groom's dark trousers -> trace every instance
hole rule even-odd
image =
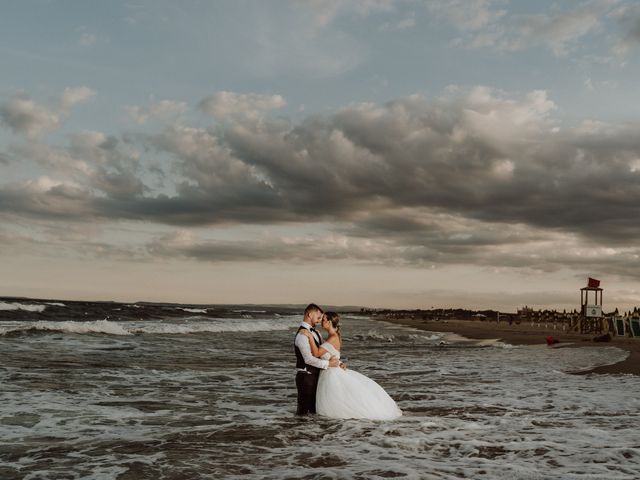
[[[297,372],[296,376],[297,398],[297,415],[316,414],[316,393],[320,369],[306,364],[301,352],[294,344],[294,350],[296,357],[296,364]],[[320,345],[314,335],[314,341],[318,347]],[[298,331],[305,327],[300,327]]]
[[[320,369],[307,365],[306,367],[309,373],[302,371],[297,372],[296,377],[296,383],[298,395],[297,412],[298,415],[312,414],[316,414],[316,393]]]

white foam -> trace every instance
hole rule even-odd
[[[207,313],[207,309],[206,308],[202,309],[194,308],[184,308],[180,307],[181,310],[191,313]]]
[[[291,323],[279,321],[257,321],[247,322],[235,320],[226,320],[223,322],[203,322],[187,324],[152,324],[130,329],[132,333],[165,334],[188,334],[204,332],[214,333],[229,332],[248,332],[259,331],[264,332],[271,331],[286,330],[291,328]]]
[[[410,339],[418,341],[425,341],[423,340],[432,341],[439,340],[443,337],[442,336],[441,334],[435,334],[424,336],[426,335],[420,334],[412,334],[408,336]]]
[[[3,393],[0,434],[5,442],[33,448],[11,464],[23,476],[37,471],[41,478],[59,478],[69,471],[93,471],[91,478],[115,478],[119,472],[106,470],[146,460],[157,469],[187,478],[197,472],[207,477],[246,480],[293,478],[398,478],[419,480],[472,478],[481,480],[542,479],[592,480],[598,478],[621,480],[639,478],[640,376],[570,375],[565,372],[624,359],[627,353],[613,346],[550,349],[545,346],[516,346],[508,348],[469,348],[463,344],[443,348],[427,345],[441,336],[418,335],[414,330],[356,319],[343,323],[344,345],[351,367],[380,383],[406,414],[392,422],[295,418],[295,389],[291,341],[300,315],[277,319],[217,319],[116,322],[129,332],[153,329],[170,333],[190,333],[195,328],[233,327],[238,334],[207,336],[86,337],[5,339],[0,384],[12,386]],[[274,328],[280,321],[288,331],[256,336],[249,349],[243,329]],[[55,443],[45,457],[34,453]],[[105,368],[93,368],[102,359],[109,359]]]
[[[55,331],[81,334],[92,333],[101,333],[113,335],[130,335],[131,333],[117,323],[105,320],[99,320],[95,321],[78,322],[74,321],[54,322],[49,321],[25,322],[6,328],[0,328],[0,334],[5,335],[12,332],[33,330],[46,331]]]
[[[172,323],[159,321],[117,322],[106,320],[87,321],[83,322],[73,321],[55,322],[49,321],[4,323],[5,327],[0,327],[0,335],[24,331],[50,331],[80,334],[93,334],[98,333],[110,335],[155,334],[184,334],[207,333],[240,332],[262,332],[286,330],[295,326],[294,318],[282,318],[271,320],[253,320],[249,321],[237,319],[226,319],[201,321],[202,317],[192,317],[195,321],[184,323]]]
[[[48,305],[55,306],[66,307],[66,305],[62,303],[58,302],[44,302]]]
[[[390,343],[394,341],[394,335],[390,335],[381,333],[377,330],[369,330],[368,332],[356,335],[355,337],[360,341],[375,340],[385,341]]]
[[[23,310],[33,312],[42,312],[46,309],[46,305],[36,304],[24,304],[15,302],[9,303],[4,302],[0,302],[0,310],[10,311],[15,310]]]

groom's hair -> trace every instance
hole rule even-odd
[[[325,312],[317,305],[313,303],[311,303],[306,307],[304,311],[304,315],[305,317],[309,314],[316,311],[323,313]]]

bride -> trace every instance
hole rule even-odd
[[[344,419],[355,418],[378,420],[387,420],[397,418],[403,414],[397,406],[393,399],[375,382],[367,377],[355,371],[335,367],[321,371],[316,394],[316,407],[317,413],[328,417]],[[341,346],[340,319],[337,313],[327,311],[322,320],[322,326],[328,333],[328,339],[318,348],[308,332],[302,332],[309,338],[312,354],[316,357],[327,359],[333,356],[339,359]]]

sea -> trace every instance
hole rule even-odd
[[[627,375],[575,374],[625,359],[628,353],[615,347],[556,348],[469,341],[454,335],[416,330],[360,315],[358,311],[342,313],[343,355],[348,366],[376,380],[396,401],[404,416],[392,421],[339,420],[317,416],[297,417],[293,339],[301,317],[301,306],[197,305],[66,301],[0,298],[0,479],[116,479],[121,480],[230,479],[640,479],[640,377]]]

